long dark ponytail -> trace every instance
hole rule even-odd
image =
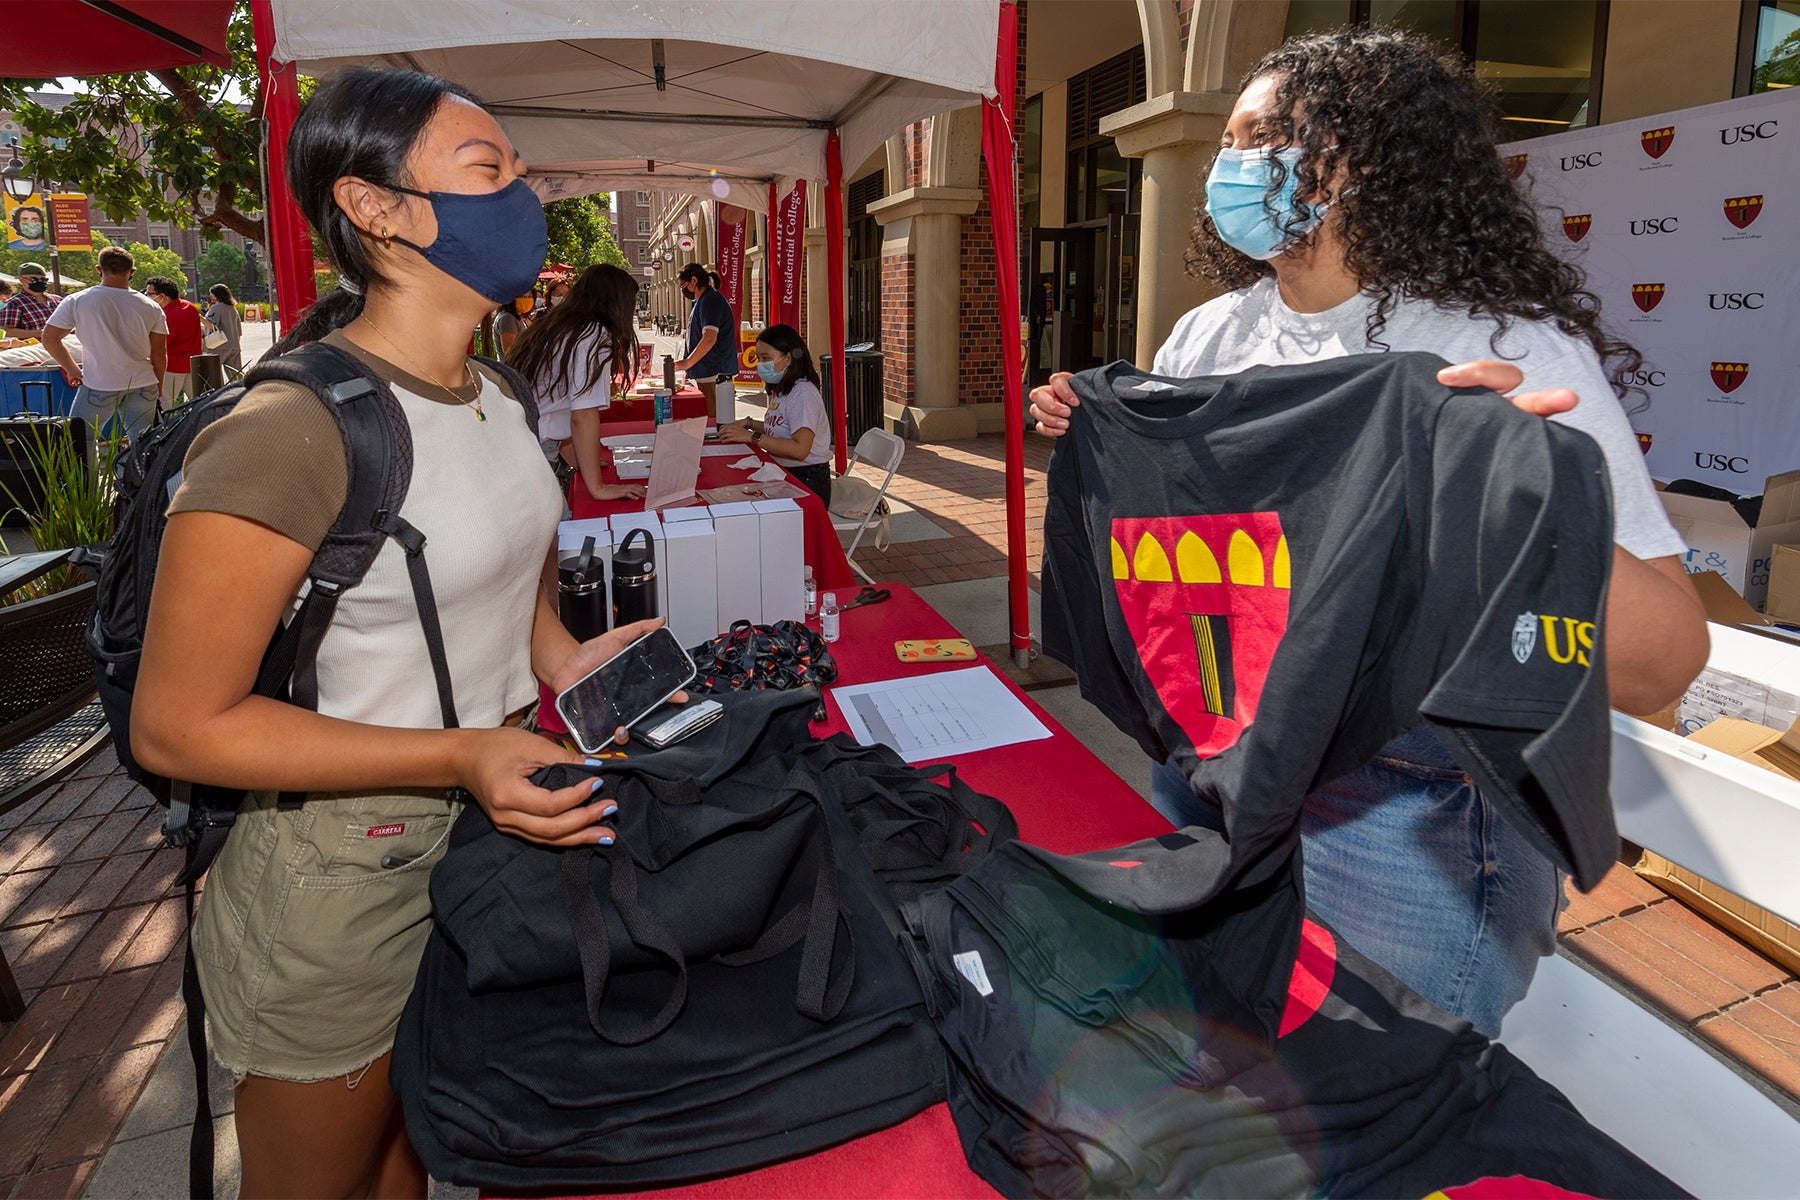
[[[610,359],[610,373],[614,390],[628,389],[637,372],[636,299],[640,285],[627,271],[607,263],[588,267],[577,279],[566,299],[541,313],[516,341],[507,357],[509,363],[530,379],[539,395],[549,396],[590,390],[601,384],[602,361]],[[589,341],[586,361],[576,363],[576,351],[585,335],[597,330],[605,336]]]
[[[297,120],[288,147],[287,175],[295,200],[329,256],[342,283],[310,306],[271,353],[279,354],[347,325],[361,313],[367,290],[386,284],[360,233],[335,201],[334,188],[338,179],[352,175],[378,187],[411,186],[405,161],[447,96],[478,103],[468,91],[457,84],[417,71],[359,66],[345,71],[318,88]]]

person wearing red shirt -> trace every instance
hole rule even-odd
[[[144,292],[162,308],[168,326],[167,365],[161,393],[162,403],[166,406],[174,405],[178,397],[192,398],[190,375],[192,356],[203,352],[202,316],[197,306],[183,298],[180,286],[168,277],[159,275],[148,279]]]

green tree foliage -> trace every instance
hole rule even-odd
[[[142,243],[131,242],[126,247],[135,262],[135,272],[132,278],[132,285],[140,289],[153,276],[166,276],[182,287],[185,294],[191,291],[191,281],[182,269],[182,261],[179,255],[170,249],[152,248]]]
[[[235,293],[241,290],[245,278],[246,256],[242,251],[223,242],[214,242],[205,246],[198,255],[195,266],[199,291],[204,292],[214,284],[223,283],[232,288]]]
[[[545,206],[549,238],[548,262],[565,264],[579,271],[591,265],[607,263],[629,270],[630,266],[614,239],[608,209],[608,198],[604,195],[574,197],[553,201]]]
[[[97,252],[112,243],[96,231],[92,236],[92,251],[62,251],[57,262],[57,272],[64,281],[73,280],[92,285],[98,282]],[[16,277],[20,264],[32,262],[48,268],[52,265],[48,251],[16,251],[0,250],[0,271]]]
[[[1764,63],[1756,68],[1753,74],[1752,92],[1760,92],[1775,87],[1800,85],[1800,30],[1786,38],[1773,48]]]
[[[0,106],[12,110],[27,133],[21,150],[36,177],[87,193],[112,221],[124,221],[140,212],[187,227],[197,226],[211,239],[228,228],[251,240],[267,245],[260,207],[260,125],[262,106],[247,0],[237,0],[228,30],[232,64],[228,71],[207,65],[84,78],[85,91],[56,112],[29,99],[27,92],[55,86],[55,80],[0,79]],[[235,85],[236,94],[252,97],[246,106],[225,100]]]

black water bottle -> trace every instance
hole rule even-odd
[[[616,629],[636,621],[659,617],[656,591],[655,544],[653,535],[645,527],[631,530],[619,544],[612,557],[613,587],[613,622]],[[644,545],[637,547],[632,545],[641,535]]]
[[[585,539],[579,554],[559,560],[558,575],[559,604],[562,623],[577,641],[587,641],[607,631],[605,562],[594,554],[595,539],[590,536]]]
[[[665,388],[672,393],[676,391],[676,370],[673,356],[664,355],[662,361],[664,381]]]

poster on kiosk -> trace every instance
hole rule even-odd
[[[1773,479],[1800,468],[1800,408],[1792,397],[1800,355],[1800,294],[1793,282],[1800,274],[1800,95],[1784,90],[1502,146],[1506,167],[1538,204],[1549,244],[1584,272],[1610,332],[1633,345],[1645,358],[1624,401],[1652,477],[1662,484],[1691,479],[1739,496],[1763,496]],[[1754,604],[1760,604],[1767,585],[1767,544],[1800,539],[1800,527],[1779,531],[1795,517],[1789,482],[1776,480],[1776,511],[1749,522],[1723,501],[1667,498],[1677,524],[1689,541],[1688,570],[1719,570]]]

